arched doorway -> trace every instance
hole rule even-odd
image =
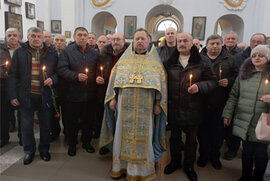
[[[164,36],[165,30],[166,28],[171,27],[175,27],[178,32],[182,32],[183,30],[183,17],[181,13],[175,8],[169,5],[159,5],[157,6],[152,8],[148,13],[145,20],[145,26],[149,33],[151,34],[153,42],[157,44],[157,42],[160,38],[160,37]]]
[[[98,13],[93,17],[91,25],[91,31],[95,33],[97,36],[97,37],[103,34],[114,34],[112,33],[116,32],[117,22],[115,18],[111,13],[104,11]]]
[[[221,35],[223,37],[225,36],[227,32],[232,31],[236,32],[238,35],[238,40],[239,42],[243,41],[244,23],[242,19],[242,18],[237,15],[232,14],[228,14],[221,17],[217,20],[215,26],[214,33]]]

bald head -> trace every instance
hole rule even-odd
[[[195,45],[196,46],[199,51],[201,47],[200,46],[200,40],[196,38],[194,38],[193,41],[193,45]]]
[[[177,35],[177,48],[181,55],[186,56],[190,55],[190,51],[192,46],[193,46],[193,36],[192,38],[191,34],[187,33],[180,33],[178,34]]]
[[[54,44],[57,51],[58,52],[60,52],[66,45],[66,37],[60,34],[59,34],[55,36],[54,39]]]
[[[165,33],[165,37],[167,45],[167,46],[171,47],[176,46],[176,29],[172,27],[170,27],[166,29]]]
[[[43,30],[43,34],[44,38],[43,41],[46,45],[47,46],[49,47],[49,45],[50,47],[53,42],[53,38],[51,34],[51,32],[45,30],[44,32]]]

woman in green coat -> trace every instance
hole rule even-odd
[[[261,98],[265,93],[270,95],[270,88],[265,87],[265,81],[266,79],[270,80],[270,48],[265,45],[257,45],[251,52],[251,57],[246,60],[242,66],[239,75],[236,80],[231,91],[225,107],[223,111],[224,125],[229,126],[234,113],[233,130],[233,134],[241,138],[243,143],[242,158],[242,177],[237,181],[263,181],[264,174],[267,166],[268,160],[267,150],[268,144],[257,139],[255,133],[256,126],[261,113],[267,113],[269,109],[269,105],[266,100]],[[253,165],[255,167],[253,173]]]

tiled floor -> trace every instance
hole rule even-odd
[[[28,166],[23,165],[23,151],[22,147],[18,146],[18,141],[16,137],[16,133],[11,133],[10,143],[2,148],[0,159],[1,172],[0,179],[2,181],[111,181],[110,173],[111,163],[111,155],[100,156],[97,152],[93,154],[89,154],[83,148],[82,150],[80,143],[77,147],[77,154],[74,158],[67,155],[67,147],[62,135],[59,140],[52,143],[50,151],[52,158],[48,163],[41,160],[37,152],[33,162]],[[209,164],[204,168],[200,168],[195,165],[195,169],[197,172],[199,181],[235,181],[240,177],[241,171],[241,161],[238,155],[238,157],[232,161],[221,160],[223,165],[223,170],[216,170]],[[184,170],[178,170],[174,173],[170,175],[164,175],[163,172],[164,168],[169,161],[169,154],[166,152],[157,167],[157,174],[158,176],[156,180],[169,181],[173,181],[177,180],[188,181],[183,171]],[[97,149],[98,140],[93,140],[93,143]],[[270,175],[266,175],[265,181],[270,181]],[[269,167],[267,173],[270,173]],[[123,178],[119,180],[126,180]]]

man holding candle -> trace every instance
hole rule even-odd
[[[40,140],[38,148],[42,160],[49,161],[51,157],[49,153],[50,141],[49,131],[50,125],[50,120],[52,116],[53,102],[51,98],[51,91],[49,86],[54,86],[59,81],[55,71],[58,60],[57,54],[54,48],[46,46],[43,42],[43,33],[41,29],[36,27],[28,28],[28,41],[15,51],[13,56],[8,79],[8,86],[10,103],[14,106],[19,106],[23,146],[25,154],[24,159],[24,164],[26,165],[31,163],[35,155],[36,147],[33,128],[34,120],[34,111],[38,111],[40,131]],[[46,66],[47,79],[43,74],[42,66]]]
[[[92,153],[95,151],[94,147],[90,144],[92,137],[92,129],[94,122],[94,100],[96,93],[96,85],[95,80],[96,74],[96,70],[98,58],[98,53],[87,43],[88,37],[88,32],[86,28],[82,27],[77,27],[74,32],[74,37],[75,43],[72,44],[64,48],[61,53],[59,59],[58,68],[58,72],[61,78],[63,78],[68,84],[65,90],[65,98],[64,109],[66,114],[65,117],[65,131],[68,144],[68,156],[76,156],[76,149],[78,130],[78,123],[80,120],[82,127],[82,134],[81,138],[82,142],[82,146],[87,152]]]
[[[106,90],[108,85],[109,79],[110,74],[113,67],[117,62],[129,45],[129,43],[125,42],[124,36],[119,32],[117,32],[112,35],[112,43],[110,44],[105,45],[100,54],[99,64],[99,69],[100,73],[98,75],[96,79],[96,83],[98,84],[98,106],[96,112],[96,117],[97,121],[96,128],[97,133],[96,133],[99,137],[104,110],[104,101]],[[103,155],[109,152],[109,151],[106,147],[102,147],[99,152],[102,156]],[[100,68],[104,68],[101,70]],[[101,74],[102,71],[102,76]]]
[[[184,171],[190,181],[197,181],[197,175],[193,167],[196,159],[196,153],[197,143],[196,139],[199,122],[201,122],[204,103],[205,94],[209,92],[212,89],[216,87],[216,79],[211,70],[210,63],[205,57],[200,55],[197,47],[193,45],[193,39],[191,35],[187,33],[181,33],[177,35],[177,48],[168,61],[164,62],[165,67],[168,75],[168,121],[171,126],[171,135],[170,142],[171,162],[166,167],[164,171],[165,174],[170,174],[172,173],[181,167],[182,155],[181,150],[184,150]],[[186,135],[186,139],[184,148],[182,148],[182,130]]]
[[[9,139],[9,130],[14,131],[15,127],[16,119],[14,114],[14,110],[13,106],[9,104],[9,102],[7,98],[7,87],[8,69],[10,68],[11,60],[12,57],[15,50],[20,47],[20,35],[19,31],[15,28],[10,28],[6,30],[5,41],[6,42],[0,44],[0,82],[1,100],[0,98],[1,106],[1,113],[0,126],[1,130],[0,141],[0,147],[4,146],[8,141]],[[20,139],[20,127],[18,130],[18,135]]]
[[[221,36],[215,34],[208,37],[206,42],[206,46],[201,53],[210,59],[212,69],[216,75],[216,77],[218,80],[218,86],[210,92],[207,96],[203,120],[199,127],[198,133],[199,149],[200,156],[197,162],[198,166],[202,167],[206,166],[206,162],[210,161],[212,165],[215,169],[221,169],[222,165],[220,161],[220,149],[223,143],[224,135],[224,126],[223,121],[221,115],[230,91],[238,72],[234,57],[222,48],[223,40]]]
[[[265,94],[270,94],[269,84],[268,86],[265,81],[270,79],[270,48],[266,45],[257,45],[251,52],[250,58],[245,61],[242,66],[239,75],[236,79],[231,91],[222,115],[224,119],[224,124],[227,125],[233,124],[233,135],[234,135],[242,139],[242,177],[237,181],[263,181],[268,162],[268,155],[267,150],[269,142],[256,139],[255,129],[258,122],[259,118],[262,113],[269,113],[269,100]],[[234,122],[231,121],[233,117]]]

